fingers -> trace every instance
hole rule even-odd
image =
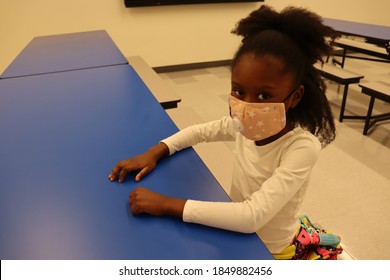
[[[111,172],[108,177],[110,181],[115,181],[118,176],[118,182],[122,183],[127,173],[136,169],[138,168],[134,166],[133,166],[132,162],[128,160],[125,160],[118,163]]]
[[[115,181],[118,176],[118,182],[121,183],[124,181],[125,177],[129,172],[134,171],[138,169],[139,171],[139,166],[128,162],[124,162],[124,163],[120,162],[120,163],[116,165],[108,177],[110,181]],[[135,178],[135,181],[139,181],[144,177],[151,172],[155,165],[151,164],[147,164],[146,166],[142,166],[141,169]]]
[[[145,167],[136,175],[135,180],[137,182],[139,181],[151,171],[151,168],[148,166]]]
[[[129,201],[131,212],[136,215],[141,214],[144,212],[141,207],[142,203],[138,198],[140,190],[142,192],[143,187],[138,187],[129,194]]]
[[[129,171],[129,170],[124,169],[126,168],[122,168],[119,175],[118,182],[121,183],[122,183],[126,175]]]
[[[137,182],[149,173],[156,165],[155,160],[146,154],[142,154],[142,155],[124,160],[118,163],[111,172],[108,177],[110,181],[115,181],[118,176],[118,182],[122,183],[127,173],[133,171],[140,170],[138,174],[136,175],[135,179]]]
[[[129,200],[130,204],[130,209],[132,213],[137,215],[142,214],[142,212],[140,208],[138,207],[137,203],[133,202],[135,201],[131,202]]]
[[[124,167],[121,168],[121,167],[116,166],[113,170],[109,175],[108,177],[110,181],[114,181],[118,175],[118,181],[120,183],[122,183],[124,181],[125,177],[128,172],[132,171],[132,169]],[[135,179],[137,182],[139,181],[150,172],[151,168],[147,167],[145,167],[136,175]],[[119,173],[119,177],[118,174],[118,172]]]
[[[120,169],[118,165],[116,165],[109,175],[108,177],[110,181],[114,181],[115,180]]]
[[[129,200],[130,208],[131,212],[135,214],[136,210],[135,203],[135,190],[133,191],[129,194]]]

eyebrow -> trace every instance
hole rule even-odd
[[[264,86],[259,87],[256,89],[260,91],[263,90],[273,90],[277,88],[278,87],[275,87],[266,85]],[[231,81],[231,83],[233,86],[242,87],[243,87],[240,83],[233,81]]]

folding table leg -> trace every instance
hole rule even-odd
[[[370,127],[372,112],[374,106],[375,98],[376,97],[371,96],[371,97],[368,110],[367,115],[363,132],[363,135],[367,135]]]
[[[344,113],[346,104],[347,97],[349,84],[345,84],[344,87],[343,96],[341,105],[339,118],[339,122],[342,122],[344,117]]]

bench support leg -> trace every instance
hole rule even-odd
[[[341,57],[342,57],[342,61],[341,62],[335,59],[332,59],[332,63],[335,64],[337,64],[341,66],[341,68],[344,68],[345,60],[345,59],[347,55],[347,50],[345,47],[343,50],[343,53]],[[328,63],[328,58],[327,61]]]
[[[341,65],[341,68],[344,68],[345,61],[347,52],[347,50],[348,49],[344,48],[343,53]]]
[[[367,115],[365,122],[364,130],[363,131],[363,135],[367,135],[370,127],[371,118],[373,107],[374,107],[375,97],[371,96],[371,97],[368,110]]]
[[[344,87],[343,96],[341,106],[339,118],[339,122],[342,122],[344,117],[344,113],[346,104],[347,97],[349,84],[345,84]]]

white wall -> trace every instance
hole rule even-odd
[[[123,0],[69,0],[65,1],[47,0],[0,0],[0,74],[5,69],[25,46],[36,36],[102,29],[107,30],[110,35],[124,54],[128,56],[141,55],[150,66],[160,66],[230,59],[239,43],[239,39],[230,33],[236,22],[262,3],[218,4],[172,6],[139,8],[125,8]],[[323,16],[386,25],[390,25],[390,0],[280,0],[267,0],[264,2],[280,10],[287,5],[294,5],[307,7]]]

